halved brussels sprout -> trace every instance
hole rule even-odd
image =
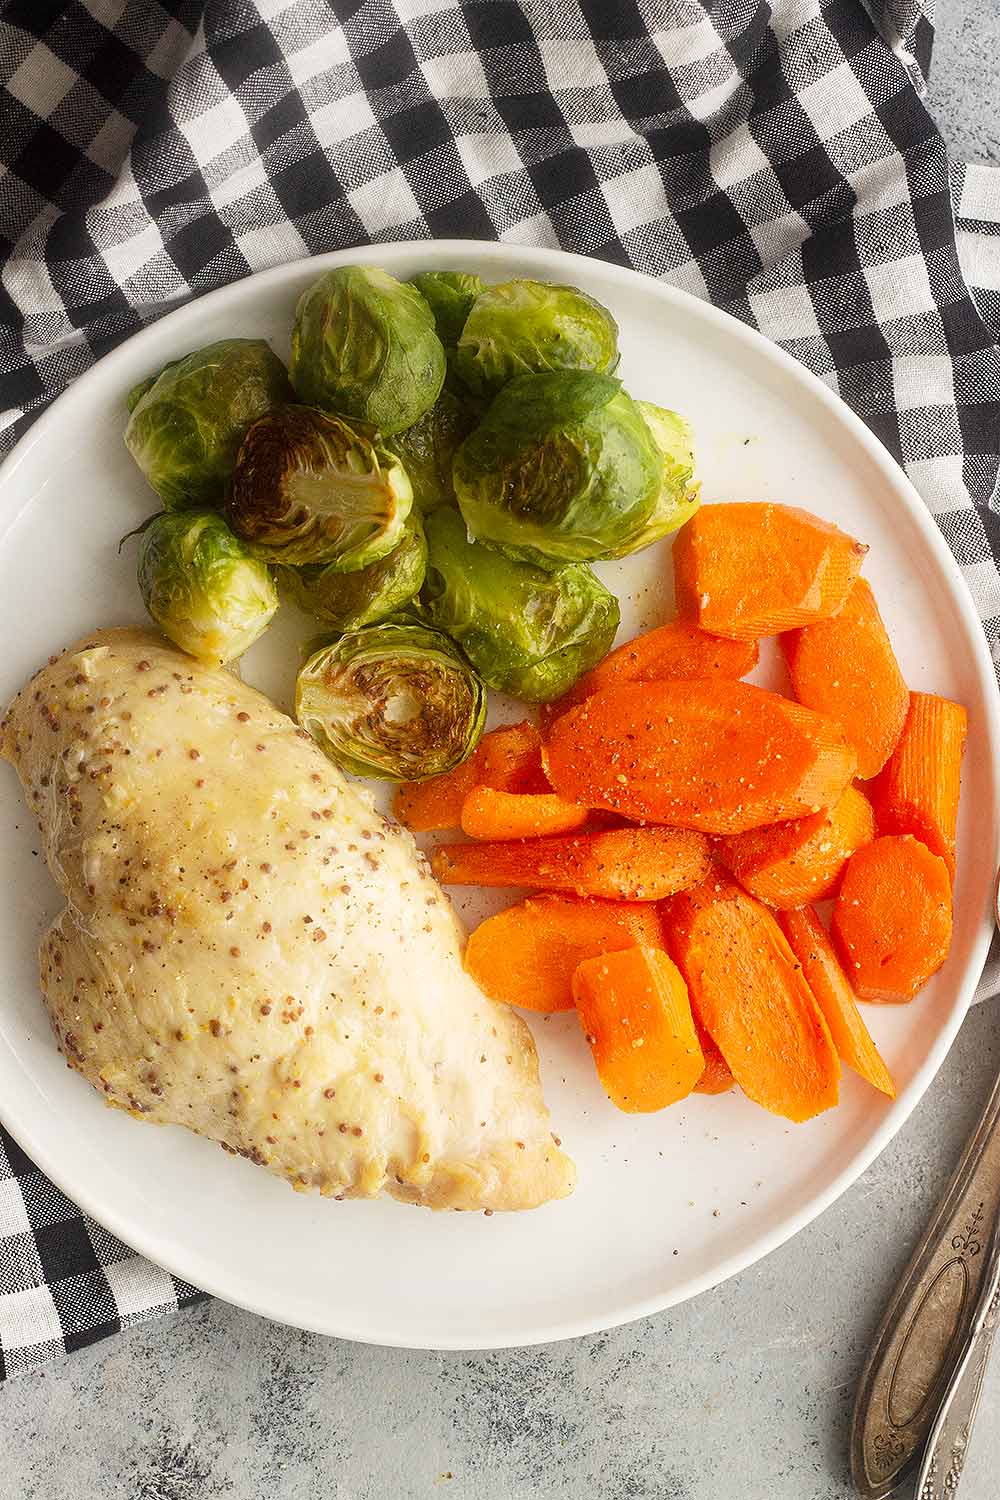
[[[138,561],[138,582],[146,608],[163,633],[184,651],[203,662],[221,666],[242,655],[266,629],[278,606],[278,595],[267,567],[252,557],[215,511],[163,512],[143,529]]]
[[[385,435],[401,431],[419,419],[435,403],[444,382],[446,359],[430,308],[415,288],[374,267],[346,266],[324,273],[299,299],[292,337],[291,380],[301,401],[364,421]]]
[[[427,550],[423,527],[417,515],[411,513],[405,524],[403,538],[397,547],[383,557],[363,568],[345,573],[336,565],[283,566],[276,570],[279,590],[302,610],[342,633],[380,621],[397,612],[418,594],[425,577]]]
[[[432,408],[411,427],[387,440],[386,446],[397,455],[403,464],[412,486],[414,508],[426,514],[438,505],[454,501],[452,469],[455,454],[460,444],[476,425],[476,418],[468,403],[455,393],[445,387]]]
[[[569,370],[583,370],[604,373],[613,371],[618,364],[617,324],[606,308],[577,288],[524,279],[488,286],[476,299],[464,323],[455,354],[455,371],[472,393],[490,397],[515,377],[529,373]]]
[[[653,510],[662,480],[662,458],[642,414],[617,380],[605,375],[570,371],[518,377],[502,389],[479,426],[459,447],[452,470],[456,497],[472,537],[544,567],[617,556],[645,526]]]
[[[288,564],[324,563],[332,570],[349,571],[367,566],[399,545],[412,504],[412,491],[408,477],[396,457],[339,418],[316,408],[288,405],[269,414],[251,426],[238,452],[227,512],[233,528],[263,560]]]
[[[316,651],[300,670],[296,690],[296,717],[329,757],[346,770],[363,777],[417,782],[453,769],[472,753],[481,735],[486,715],[486,690],[475,672],[449,637],[417,621],[402,617],[347,634]]]
[[[700,505],[700,484],[694,480],[694,457],[690,425],[677,413],[647,402],[637,401],[636,405],[641,412],[661,453],[663,463],[660,490],[650,516],[643,527],[617,555],[621,556],[644,548],[674,532],[690,518]]]
[[[169,509],[222,505],[240,444],[250,424],[277,404],[294,399],[285,368],[266,342],[256,339],[229,339],[218,341],[166,365],[160,373],[136,385],[126,398],[130,416],[125,431],[125,446]]]
[[[420,606],[426,618],[457,641],[487,685],[529,702],[544,702],[559,697],[609,650],[619,626],[619,603],[586,564],[572,564],[552,572],[504,556],[497,551],[470,541],[460,515],[452,508],[442,508],[427,518],[428,566]]]
[[[425,299],[433,314],[437,333],[446,348],[457,343],[471,308],[477,297],[486,287],[483,281],[478,275],[455,272],[424,272],[411,278],[411,282]]]

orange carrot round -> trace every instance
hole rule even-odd
[[[659,947],[662,939],[656,906],[561,895],[540,895],[529,898],[482,922],[472,933],[465,949],[465,968],[482,990],[493,999],[546,1014],[573,1009],[572,975],[583,960],[633,946]]]
[[[677,532],[673,547],[677,612],[709,632],[744,640],[773,635],[833,615],[841,608],[859,572],[867,548],[831,524],[801,509],[769,503],[706,504]]]
[[[758,645],[756,641],[739,641],[710,634],[689,621],[675,620],[638,636],[609,653],[599,664],[583,675],[563,697],[542,707],[542,723],[544,728],[572,707],[606,688],[625,683],[690,678],[708,679],[718,677],[735,680],[744,677],[758,664]]]
[[[908,1001],[943,964],[950,946],[952,930],[951,882],[946,862],[913,836],[882,836],[855,854],[848,863],[832,918],[832,937],[855,992],[864,999],[892,1002]]]
[[[639,819],[718,834],[734,833],[829,808],[840,798],[855,769],[855,755],[837,724],[821,715],[750,684],[720,680],[683,680],[624,685],[602,691],[558,719],[549,729],[542,758],[554,791],[566,799]]]
[[[484,785],[503,791],[534,793],[549,790],[541,766],[541,743],[538,731],[532,723],[526,722],[500,727],[485,734],[470,757],[452,771],[419,783],[401,785],[396,791],[393,810],[397,820],[413,831],[441,830],[460,826],[463,801],[475,786]]]
[[[557,834],[580,829],[588,819],[589,809],[566,801],[554,794],[521,794],[502,791],[488,786],[473,787],[464,799],[461,812],[461,828],[468,836],[481,840],[504,840]]]
[[[804,1121],[837,1103],[840,1067],[829,1029],[787,941],[769,910],[727,879],[713,877],[673,898],[661,910],[667,945],[688,985],[692,1007],[717,1045],[742,1091],[766,1109],[795,1121]]]
[[[967,712],[961,705],[928,693],[911,693],[907,718],[899,742],[872,791],[879,831],[888,834],[913,834],[946,862],[953,880],[955,872],[955,841],[960,788],[960,773],[967,729]]]
[[[866,797],[853,786],[847,786],[838,802],[829,811],[722,839],[716,847],[720,860],[746,890],[774,909],[786,910],[835,896],[845,864],[855,850],[871,842],[875,835],[874,813]]]
[[[574,973],[573,992],[582,1027],[592,1051],[600,1080],[609,1098],[621,1110],[632,1113],[657,1111],[689,1095],[704,1070],[704,1059],[698,1042],[684,980],[672,960],[659,948],[635,947],[583,961]]]
[[[841,610],[835,616],[782,636],[781,643],[797,700],[836,719],[858,753],[858,775],[866,781],[878,774],[898,742],[907,714],[909,694],[869,583],[858,578]]]
[[[807,906],[797,910],[780,913],[778,922],[792,950],[801,964],[803,974],[827,1022],[833,1041],[841,1060],[868,1082],[891,1098],[895,1098],[896,1090],[891,1075],[861,1017],[848,981],[824,927],[813,909]]]
[[[630,901],[656,901],[704,878],[711,864],[707,840],[700,834],[678,829],[635,827],[534,839],[439,845],[430,858],[433,872],[441,883],[572,891],[577,894]]]

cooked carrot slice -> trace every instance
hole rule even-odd
[[[430,857],[434,874],[443,884],[467,884],[498,887],[532,887],[628,901],[656,901],[704,878],[710,866],[708,843],[702,835],[682,830],[646,827],[514,841],[441,845]]]
[[[766,1109],[795,1121],[804,1121],[837,1103],[840,1067],[829,1029],[785,937],[768,909],[727,880],[712,878],[674,897],[662,910],[667,946],[687,982],[692,1006],[720,1050],[742,1091]]]
[[[684,979],[666,953],[657,948],[635,947],[582,961],[573,976],[573,993],[584,1033],[591,1048],[600,1080],[609,1098],[621,1110],[632,1113],[658,1111],[689,1095],[704,1070],[704,1059],[698,1042]]]
[[[463,831],[471,838],[504,840],[563,833],[581,828],[589,816],[588,809],[566,801],[554,794],[522,794],[500,791],[488,786],[478,786],[471,790],[462,804],[461,825]]]
[[[628,817],[721,834],[735,833],[831,807],[838,801],[855,770],[855,754],[836,723],[784,698],[748,684],[717,679],[628,684],[599,692],[558,719],[550,728],[542,755],[552,786],[561,797],[592,807],[606,808]]]
[[[869,583],[859,577],[838,615],[783,635],[780,642],[797,700],[836,719],[858,753],[858,776],[866,780],[878,774],[898,742],[908,711],[909,694]]]
[[[846,863],[855,850],[872,841],[875,835],[874,813],[866,797],[853,786],[847,786],[836,805],[826,812],[721,839],[716,847],[720,860],[746,890],[771,907],[783,910],[835,896]]]
[[[540,895],[529,898],[482,922],[471,934],[465,950],[465,968],[490,998],[540,1012],[550,1013],[573,1009],[572,979],[577,966],[586,959],[633,946],[659,947],[662,939],[657,910],[653,905],[559,895]]]
[[[612,651],[595,667],[585,673],[563,697],[542,707],[543,728],[569,709],[601,690],[624,683],[689,678],[708,679],[718,677],[735,680],[745,677],[758,663],[757,641],[738,641],[710,634],[688,621],[676,620],[641,635]]]
[[[485,785],[501,791],[535,793],[549,791],[541,766],[540,736],[534,725],[527,721],[493,730],[484,735],[472,755],[454,770],[426,781],[400,786],[396,791],[393,811],[398,820],[413,831],[441,830],[460,826],[462,806],[466,797],[476,786]]]
[[[832,937],[855,992],[863,999],[891,1002],[908,1001],[946,960],[952,936],[952,907],[950,875],[945,861],[912,835],[882,836],[850,858],[832,918]]]
[[[911,833],[946,861],[953,880],[955,872],[955,846],[961,765],[967,730],[967,713],[961,705],[930,694],[912,692],[906,721],[897,747],[872,790],[879,832],[889,834]]]
[[[803,974],[826,1020],[835,1046],[842,1061],[875,1087],[893,1099],[897,1094],[891,1075],[861,1017],[848,981],[824,927],[813,909],[807,906],[797,910],[780,913],[778,922],[792,950],[802,966]]]
[[[732,1090],[735,1082],[732,1072],[715,1043],[709,1035],[692,1007],[696,1030],[705,1061],[704,1069],[693,1091],[710,1095],[716,1095]]]
[[[754,639],[783,632],[833,615],[842,607],[861,567],[867,548],[834,526],[801,509],[770,503],[705,504],[677,533],[673,547],[677,612],[709,632],[738,639]]]

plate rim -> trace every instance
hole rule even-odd
[[[834,1203],[856,1182],[905,1124],[939,1070],[966,1015],[986,959],[993,930],[990,912],[984,912],[954,999],[922,1066],[848,1164],[773,1228],[752,1238],[739,1250],[663,1292],[616,1304],[615,1311],[510,1329],[497,1335],[399,1337],[389,1329],[325,1318],[318,1304],[312,1317],[293,1317],[270,1306],[249,1288],[226,1282],[226,1269],[190,1252],[181,1237],[165,1243],[102,1199],[99,1186],[80,1189],[63,1177],[57,1151],[38,1138],[30,1122],[9,1119],[6,1099],[0,1099],[0,1121],[34,1163],[79,1208],[140,1255],[206,1293],[274,1321],[358,1343],[410,1349],[468,1351],[531,1347],[610,1330],[677,1306],[723,1283],[785,1244]],[[968,585],[931,512],[902,467],[856,413],[814,373],[757,330],[709,302],[630,267],[550,247],[487,240],[421,239],[365,245],[287,261],[192,298],[145,325],[82,372],[31,425],[0,465],[0,487],[8,483],[27,456],[57,428],[63,408],[79,398],[79,388],[99,369],[106,378],[135,351],[136,341],[153,340],[166,324],[178,327],[246,285],[269,289],[311,265],[317,274],[343,264],[376,263],[387,267],[418,256],[479,261],[524,255],[561,277],[578,267],[584,278],[595,269],[613,283],[633,288],[639,279],[650,294],[704,319],[726,338],[745,346],[804,388],[853,437],[909,514],[951,586],[949,602],[959,610],[964,633],[973,643],[974,666],[981,685],[986,747],[991,760],[994,801],[994,867],[1000,847],[1000,692],[986,637]],[[23,514],[24,503],[0,518],[0,540]]]

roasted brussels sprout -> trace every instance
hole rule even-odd
[[[428,563],[420,609],[429,622],[455,638],[487,685],[529,702],[543,702],[562,696],[582,674],[604,656],[614,640],[620,618],[618,602],[586,564],[571,564],[554,571],[546,571],[470,541],[459,513],[448,506],[427,517]]]
[[[125,444],[147,479],[170,510],[222,505],[240,444],[250,424],[277,404],[294,399],[285,368],[264,340],[254,339],[227,339],[211,344],[167,365],[158,375],[136,385],[126,400],[131,414],[125,430]]]
[[[278,595],[267,567],[251,556],[215,511],[164,512],[143,529],[138,562],[138,582],[146,608],[163,633],[184,651],[203,662],[222,666],[243,654],[266,629],[278,606]]]
[[[427,550],[423,527],[417,515],[411,513],[405,524],[402,540],[392,551],[364,568],[345,573],[336,566],[316,565],[297,567],[280,567],[275,571],[280,592],[305,612],[340,632],[352,630],[380,621],[397,612],[418,594],[425,576]]]
[[[576,288],[527,280],[516,280],[487,287],[474,301],[458,340],[454,363],[459,378],[475,395],[491,397],[513,378],[528,373],[569,370],[583,370],[604,373],[613,371],[618,364],[617,325],[609,312],[600,303]]]
[[[388,436],[413,424],[434,404],[442,387],[446,366],[445,353],[430,308],[415,288],[373,267],[345,266],[325,273],[299,298],[292,338],[291,379],[300,400],[363,421]]]
[[[475,426],[476,418],[468,403],[446,387],[432,408],[412,426],[386,441],[386,445],[401,461],[411,482],[414,508],[426,514],[438,505],[454,501],[452,469],[455,454],[460,444]]]
[[[485,284],[478,275],[453,272],[425,272],[414,276],[411,282],[425,299],[433,314],[438,335],[446,349],[456,344],[462,331],[469,312],[478,295],[485,289]]]
[[[659,450],[638,407],[611,376],[571,371],[518,377],[502,389],[480,424],[458,449],[452,471],[456,497],[472,537],[544,567],[617,556],[630,545],[648,521],[660,490],[663,466]]]
[[[251,426],[238,452],[227,510],[233,530],[249,544],[256,555],[267,561],[288,564],[321,563],[344,572],[364,567],[393,550],[402,540],[404,525],[412,505],[412,491],[408,477],[396,457],[339,418],[316,408],[289,405],[277,409]]]
[[[700,485],[694,479],[694,458],[690,426],[679,414],[648,402],[636,401],[636,405],[643,416],[662,455],[662,474],[659,492],[650,516],[643,527],[618,555],[639,550],[678,530],[697,509],[700,503]]]
[[[486,711],[486,688],[449,637],[418,621],[401,617],[348,634],[316,651],[300,670],[296,690],[296,718],[334,762],[357,775],[392,780],[419,781],[452,769],[470,755],[482,733]]]

